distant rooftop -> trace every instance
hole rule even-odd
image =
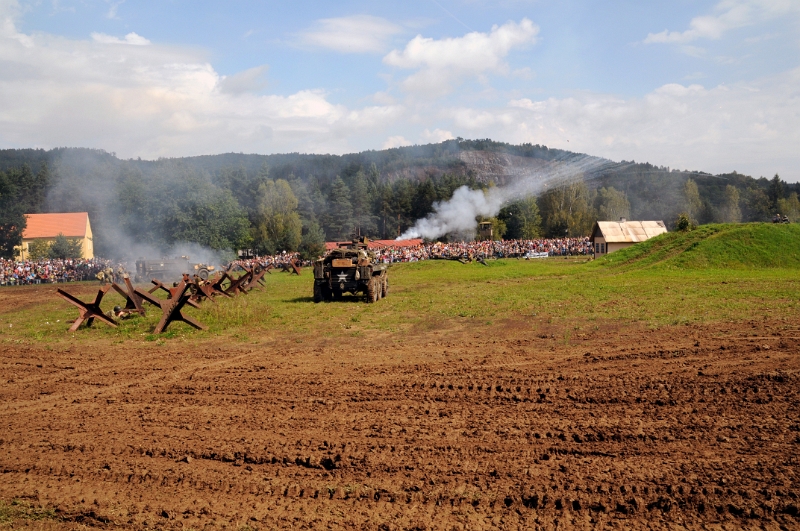
[[[591,242],[597,236],[601,234],[607,243],[635,243],[645,241],[655,236],[668,232],[666,227],[663,221],[629,221],[622,219],[619,221],[597,221],[592,232]]]
[[[26,214],[27,224],[22,236],[23,239],[46,238],[53,238],[61,234],[70,238],[83,238],[87,236],[88,220],[88,212],[77,212],[74,213]]]

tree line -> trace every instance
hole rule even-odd
[[[503,176],[489,175],[464,160],[463,153],[495,154],[563,162],[580,155],[529,144],[515,146],[488,140],[457,139],[436,144],[344,155],[255,155],[229,154],[148,161],[119,159],[112,153],[89,149],[23,150],[0,150],[0,255],[10,257],[22,234],[25,213],[88,211],[93,226],[95,251],[100,256],[123,257],[145,245],[152,252],[166,252],[178,243],[189,242],[220,251],[248,249],[263,255],[295,250],[310,258],[322,252],[325,241],[346,240],[356,236],[392,239],[433,211],[436,202],[445,201],[461,186],[483,190],[507,184]],[[757,179],[737,173],[713,175],[624,161],[606,164],[598,174],[506,205],[492,221],[495,237],[519,238],[587,236],[595,220],[640,219],[663,220],[671,225],[682,212],[697,224],[710,222],[767,221],[778,211],[796,222],[800,218],[799,185],[786,183],[778,177]]]

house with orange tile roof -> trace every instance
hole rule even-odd
[[[27,225],[22,235],[22,243],[18,250],[18,257],[23,260],[28,258],[30,243],[36,240],[43,240],[52,243],[59,234],[71,239],[81,240],[82,258],[89,259],[94,258],[92,230],[87,212],[66,213],[26,214]]]

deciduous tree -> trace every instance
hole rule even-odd
[[[269,180],[259,186],[257,194],[257,222],[255,234],[255,246],[259,251],[271,254],[282,251],[296,251],[301,241],[302,224],[297,210],[298,201],[287,181],[282,179],[275,181]]]

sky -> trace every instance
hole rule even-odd
[[[102,149],[121,157],[150,159],[234,152],[267,154],[291,152],[340,154],[435,142],[458,137],[538,144],[609,158],[714,173],[739,172],[757,177],[778,174],[788,182],[800,181],[800,0],[409,0],[398,2],[296,0],[292,2],[265,0],[0,0],[0,148],[84,147]]]

